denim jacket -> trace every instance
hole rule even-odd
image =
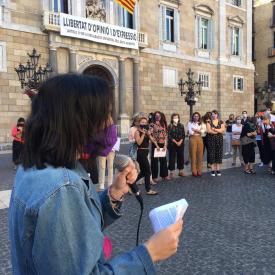
[[[75,170],[63,168],[54,168],[50,165],[41,170],[34,168],[24,170],[21,166],[17,172],[10,202],[9,217],[9,232],[11,244],[11,251],[13,274],[52,274],[56,275],[117,274],[121,275],[128,274],[135,275],[150,274],[156,274],[155,267],[145,246],[141,245],[126,253],[119,255],[106,263],[103,252],[103,228],[119,218],[120,214],[115,212],[112,207],[106,190],[98,195],[86,172],[78,162]]]

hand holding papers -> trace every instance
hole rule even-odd
[[[166,150],[164,148],[160,148],[160,149],[159,151],[156,147],[154,150],[154,158],[162,157],[166,157]]]
[[[185,199],[181,199],[172,203],[167,204],[156,208],[150,211],[149,215],[154,232],[156,233],[172,224],[173,224],[180,219],[182,219],[185,213],[188,206],[188,204],[186,200]]]

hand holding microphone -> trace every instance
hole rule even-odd
[[[117,155],[114,161],[114,164],[116,168],[117,168],[119,172],[110,188],[110,191],[112,198],[119,200],[126,194],[129,192],[129,188],[131,188],[133,192],[133,193],[137,193],[138,189],[135,184],[134,188],[133,185],[138,177],[138,170],[135,164],[129,157],[122,155]]]

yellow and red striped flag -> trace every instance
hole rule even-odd
[[[135,3],[136,5],[136,0],[114,0],[118,3],[123,7],[130,13],[132,14],[134,13]]]

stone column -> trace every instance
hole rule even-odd
[[[119,115],[124,114],[125,114],[125,110],[126,96],[126,91],[125,74],[125,59],[121,58],[119,60]]]
[[[133,112],[134,114],[140,111],[140,97],[139,80],[139,61],[136,59],[134,59],[133,62]]]
[[[53,74],[57,74],[58,72],[57,54],[57,49],[53,47],[50,47],[49,56],[49,62],[53,70]]]
[[[74,50],[70,49],[69,56],[69,72],[71,73],[75,73],[77,71],[76,58],[76,52]]]
[[[129,130],[129,117],[126,113],[126,83],[125,78],[126,80],[125,71],[125,59],[120,57],[119,62],[119,119],[118,117],[119,133],[121,137],[122,138],[126,138],[128,134]]]

